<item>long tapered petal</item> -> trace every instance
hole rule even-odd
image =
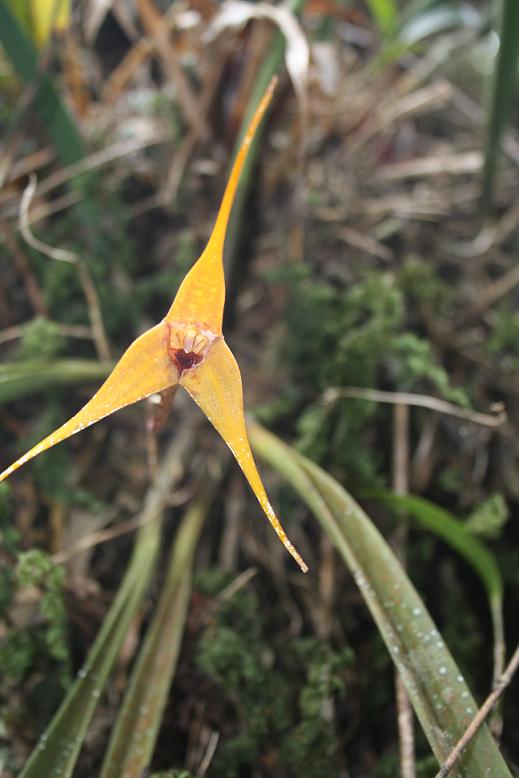
[[[223,339],[219,338],[212,345],[204,361],[195,368],[184,373],[180,380],[180,385],[184,387],[208,418],[230,448],[247,479],[267,517],[281,541],[300,566],[305,573],[309,569],[298,552],[290,542],[280,522],[272,509],[254,461],[249,442],[244,418],[242,382],[239,368],[233,355]]]
[[[146,332],[134,341],[123,355],[112,372],[94,396],[77,414],[31,449],[8,468],[0,474],[0,482],[22,465],[39,454],[113,412],[148,396],[178,384],[178,373],[168,356],[167,348],[169,332],[166,323],[161,323]]]
[[[215,225],[206,247],[200,257],[184,279],[166,317],[167,322],[195,322],[217,335],[221,335],[225,293],[223,254],[224,243],[230,214],[235,197],[241,173],[251,144],[257,129],[270,103],[277,79],[272,79],[250,123],[234,163],[224,194]]]

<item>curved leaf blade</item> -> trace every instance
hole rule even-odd
[[[389,492],[377,492],[370,497],[390,507],[402,510],[410,514],[425,528],[430,530],[439,536],[470,564],[480,578],[485,588],[490,601],[498,600],[502,601],[503,595],[503,580],[497,562],[485,546],[466,529],[462,523],[446,510],[422,497],[414,495],[399,495]]]
[[[210,501],[204,497],[191,504],[177,533],[170,559],[166,580],[154,615],[133,671],[127,691],[114,728],[99,778],[141,778],[149,764],[152,756],[169,690],[176,667],[186,620],[191,587],[193,557]]]
[[[6,403],[24,396],[36,394],[51,388],[62,386],[70,386],[99,380],[105,378],[113,367],[112,363],[78,359],[64,359],[45,362],[29,361],[4,363],[0,364],[0,404]]]
[[[443,540],[471,566],[480,579],[487,593],[494,634],[494,682],[499,677],[503,669],[505,648],[503,618],[504,583],[496,560],[483,544],[458,520],[443,508],[419,496],[413,495],[399,495],[389,492],[377,492],[370,496],[388,506],[404,511],[411,516],[424,528],[434,533]]]
[[[420,597],[392,550],[359,505],[331,476],[257,425],[249,425],[250,440],[258,454],[282,474],[309,506],[336,547],[343,560],[351,571],[405,685],[411,702],[438,762],[442,764],[477,712],[476,702]],[[483,725],[451,774],[457,778],[511,778],[511,774],[487,727]]]

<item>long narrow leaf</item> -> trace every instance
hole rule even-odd
[[[503,134],[511,109],[514,95],[518,86],[517,71],[519,55],[519,0],[499,0],[500,18],[499,31],[500,43],[490,87],[489,111],[485,147],[485,158],[482,177],[482,196],[484,205],[489,205],[492,197],[493,185],[500,152]]]
[[[167,576],[158,605],[141,650],[121,709],[118,716],[99,778],[140,778],[149,765],[153,752],[169,690],[176,666],[185,624],[191,586],[193,556],[202,525],[209,506],[209,500],[205,497],[193,503],[179,528],[171,556]]]
[[[83,142],[74,122],[49,76],[38,74],[38,53],[31,41],[24,33],[8,6],[6,0],[0,0],[0,41],[20,78],[26,85],[33,84],[37,85],[37,94],[35,100],[35,107],[51,136],[62,161],[66,165],[79,161],[85,154]]]
[[[101,379],[105,378],[113,367],[111,363],[88,360],[76,360],[68,359],[49,362],[27,361],[11,363],[0,363],[0,404],[16,400],[21,397],[39,393],[50,388],[86,383],[90,381],[96,382]]]
[[[279,471],[291,484],[313,511],[351,572],[373,617],[407,689],[411,702],[438,762],[443,763],[477,711],[477,706],[466,683],[422,601],[394,553],[362,509],[340,485],[320,468],[255,424],[249,427],[251,441],[257,453]],[[451,774],[457,778],[511,778],[511,774],[486,726],[479,731]]]
[[[402,510],[414,518],[424,527],[439,536],[467,561],[479,577],[486,591],[493,624],[495,652],[495,661],[494,678],[499,677],[503,668],[504,652],[503,620],[502,615],[504,587],[503,580],[495,558],[480,541],[471,534],[459,520],[439,506],[421,497],[413,495],[398,495],[387,492],[375,492],[373,497],[391,507]]]
[[[450,513],[426,499],[415,495],[397,495],[392,492],[373,492],[374,499],[390,506],[401,509],[410,514],[423,526],[441,537],[464,558],[473,568],[479,576],[487,592],[489,600],[502,600],[503,594],[503,580],[497,564],[494,558],[481,542],[477,539]]]
[[[172,483],[179,473],[178,462],[185,450],[190,438],[186,435],[181,439],[175,438],[166,454],[157,479],[148,494],[142,517],[146,522],[139,531],[131,561],[111,608],[79,674],[19,776],[21,778],[69,778],[72,774],[90,722],[129,627],[141,604],[152,574],[159,547],[163,508]]]
[[[83,667],[48,728],[43,734],[19,778],[67,778],[72,775],[83,740],[124,638],[141,602],[150,579],[159,545],[160,522],[158,517],[141,530],[130,565],[115,599]]]
[[[382,36],[387,37],[391,35],[394,31],[398,20],[398,10],[394,0],[367,0],[367,3],[379,31]]]
[[[85,149],[83,140],[74,120],[61,97],[51,77],[39,70],[39,56],[36,48],[22,29],[8,6],[7,0],[0,0],[0,42],[20,79],[25,85],[35,89],[34,107],[43,125],[48,131],[63,165],[70,165],[84,159]],[[83,199],[77,206],[77,211],[80,216],[82,239],[92,252],[97,251],[99,218],[96,203],[91,199]]]

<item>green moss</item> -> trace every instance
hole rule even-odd
[[[275,765],[286,774],[294,772],[306,778],[313,778],[328,773],[333,774],[340,742],[329,718],[334,696],[344,692],[344,670],[351,664],[352,656],[349,649],[336,652],[327,644],[314,638],[297,638],[287,643],[286,639],[279,643],[276,633],[264,622],[263,611],[253,590],[244,588],[223,606],[201,640],[197,657],[198,667],[218,684],[234,711],[236,734],[220,743],[210,774],[224,778],[236,775],[261,763]],[[220,573],[207,575],[204,584],[213,576],[211,591]]]
[[[31,621],[31,626],[10,629],[0,643],[0,672],[8,679],[18,682],[33,673],[50,659],[58,665],[58,674],[62,685],[66,686],[70,680],[67,632],[68,624],[63,599],[65,576],[63,568],[55,565],[46,553],[36,549],[19,553],[16,570],[8,570],[8,578],[5,583],[8,588],[8,597],[4,594],[4,608],[10,604],[15,590],[29,587],[38,589],[41,593],[39,605],[40,618]]]
[[[415,303],[428,314],[438,316],[446,315],[453,301],[454,293],[454,288],[440,278],[436,267],[429,262],[424,261],[414,255],[406,258],[398,272],[399,286],[408,301]]]
[[[25,327],[23,335],[19,345],[18,359],[23,360],[31,360],[38,359],[43,361],[50,360],[55,357],[64,349],[65,343],[64,339],[60,333],[59,325],[42,317],[37,317]]]
[[[276,398],[277,412],[296,417],[297,444],[302,451],[325,466],[331,465],[352,480],[373,485],[383,472],[384,462],[377,452],[383,452],[386,447],[376,445],[377,422],[387,428],[388,410],[374,403],[353,399],[335,401],[331,406],[322,403],[323,392],[330,387],[378,387],[411,391],[432,391],[449,400],[466,405],[470,404],[467,394],[462,388],[452,387],[446,370],[439,362],[429,341],[408,329],[410,301],[406,295],[405,288],[411,288],[416,296],[425,295],[430,274],[415,266],[408,267],[405,284],[400,276],[388,271],[363,271],[349,288],[342,289],[328,281],[316,279],[307,266],[291,266],[277,274],[277,281],[286,287],[285,329],[278,350],[277,364],[283,364],[292,387]],[[443,287],[440,283],[432,298],[443,299]],[[272,407],[263,411],[272,414]]]
[[[18,554],[20,539],[20,534],[17,529],[13,526],[11,512],[10,490],[7,483],[0,483],[0,548],[7,557],[14,557]],[[15,586],[13,578],[12,566],[3,563],[0,567],[0,617],[6,612],[8,607],[11,602],[13,593]]]
[[[35,656],[37,652],[37,645],[32,636],[28,631],[22,630],[10,631],[0,643],[0,670],[8,679],[19,682],[29,673],[34,663]]]
[[[501,537],[506,523],[510,514],[508,506],[502,494],[491,494],[474,509],[468,518],[465,526],[473,533],[486,538],[495,539]]]
[[[15,579],[18,587],[35,587],[41,591],[40,610],[43,621],[43,625],[30,630],[25,634],[31,636],[36,643],[42,638],[47,655],[59,663],[62,671],[62,679],[64,683],[68,683],[69,673],[68,623],[63,597],[65,582],[65,570],[60,566],[56,565],[46,553],[36,548],[20,553],[15,573]]]
[[[519,367],[519,313],[511,306],[509,302],[504,302],[496,307],[493,313],[493,325],[483,349],[494,359],[498,360],[503,368],[515,370]]]

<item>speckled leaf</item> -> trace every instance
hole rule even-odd
[[[341,485],[319,467],[255,424],[248,427],[251,441],[256,452],[287,479],[309,506],[334,544],[339,554],[352,573],[406,687],[411,702],[438,762],[443,763],[477,711],[477,705],[466,683],[423,602],[394,553],[366,514]],[[483,725],[452,772],[453,778],[512,778],[510,773],[487,727]]]
[[[142,601],[153,570],[160,539],[160,516],[141,529],[128,570],[94,643],[80,672],[20,774],[19,778],[71,778],[74,768],[88,728],[124,639]]]
[[[124,699],[111,735],[110,741],[100,774],[100,778],[141,778],[149,766],[166,704],[180,649],[187,613],[191,588],[192,564],[197,542],[210,502],[206,494],[190,505],[176,535],[166,578],[157,607],[137,659]]]

